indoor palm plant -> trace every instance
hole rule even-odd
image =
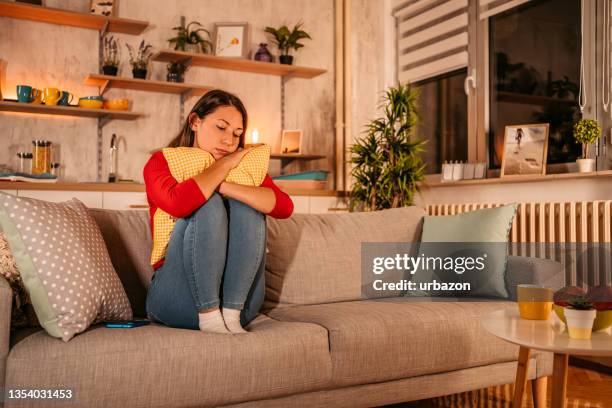
[[[591,172],[595,170],[595,163],[594,159],[588,157],[588,147],[602,136],[602,130],[596,120],[588,119],[582,119],[574,125],[573,134],[576,142],[582,144],[582,159],[576,160],[580,172]]]
[[[417,183],[424,179],[425,165],[420,155],[424,148],[424,141],[416,139],[414,132],[418,118],[417,111],[418,93],[407,84],[387,89],[381,107],[385,115],[368,124],[365,133],[350,149],[350,162],[353,166],[351,173],[354,178],[349,200],[350,211],[370,211],[412,205],[415,192],[419,190]]]
[[[193,52],[198,52],[207,53],[212,48],[212,44],[209,40],[205,39],[201,33],[203,33],[210,38],[210,32],[202,27],[202,24],[196,21],[191,22],[184,27],[184,20],[181,25],[173,28],[177,32],[175,37],[169,39],[168,41],[170,45],[174,45],[174,50]],[[192,25],[196,26],[197,28],[193,30],[189,30]]]
[[[293,30],[290,31],[288,27],[284,25],[277,29],[269,26],[265,28],[265,32],[272,34],[273,39],[279,50],[280,54],[279,59],[281,64],[291,65],[294,57],[289,54],[292,49],[297,50],[305,46],[298,41],[305,39],[311,39],[310,35],[301,29],[303,23],[300,22],[294,26]]]

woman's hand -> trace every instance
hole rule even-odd
[[[252,150],[256,146],[251,146],[251,147],[239,149],[234,152],[227,155],[218,160],[218,162],[222,162],[224,165],[228,166],[229,170],[233,169],[233,168],[237,167],[246,154]]]

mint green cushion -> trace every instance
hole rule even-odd
[[[410,296],[473,296],[501,298],[508,298],[508,293],[505,282],[505,275],[508,252],[508,244],[509,234],[517,207],[516,203],[500,207],[473,211],[455,215],[437,216],[425,216],[419,254],[428,257],[443,257],[475,256],[479,253],[487,253],[485,269],[468,271],[460,275],[454,272],[443,271],[421,270],[417,271],[411,280],[418,284],[435,280],[439,282],[471,282],[471,291],[445,291],[427,290],[423,292],[418,290],[406,292]]]

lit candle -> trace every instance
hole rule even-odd
[[[259,132],[256,128],[252,130],[251,135],[251,140],[252,144],[257,144],[258,142],[259,136]]]

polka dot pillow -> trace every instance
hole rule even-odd
[[[76,199],[61,203],[54,203],[28,198],[18,197],[0,192],[0,227],[4,233],[41,326],[52,336],[68,341],[76,334],[84,331],[92,324],[101,321],[132,320],[132,310],[124,289],[113,267],[99,228],[82,203]]]

